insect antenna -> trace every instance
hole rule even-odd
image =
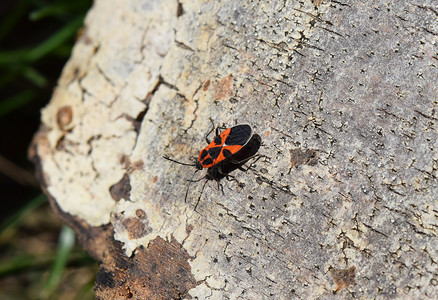
[[[164,158],[175,163],[183,165],[196,167],[196,165],[194,164],[190,164],[177,161],[170,158],[166,156],[163,156],[163,158]]]

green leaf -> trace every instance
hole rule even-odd
[[[47,199],[45,195],[41,193],[41,194],[23,206],[16,212],[7,219],[0,227],[0,241],[2,241],[7,234],[8,231],[15,229],[25,216],[26,216],[47,201]]]
[[[83,16],[79,16],[71,22],[69,23],[56,33],[50,37],[45,41],[36,47],[31,50],[25,55],[24,60],[29,62],[33,62],[40,59],[55,49],[73,36],[74,36],[82,24],[83,20]]]
[[[50,295],[56,288],[61,280],[61,277],[65,269],[68,260],[75,242],[75,233],[71,228],[67,226],[63,226],[60,234],[57,253],[53,264],[50,273],[49,277],[45,286],[43,290],[43,296]]]
[[[10,275],[10,274],[18,272],[23,270],[27,270],[31,268],[39,266],[43,266],[49,262],[50,262],[51,258],[50,256],[45,256],[41,255],[37,257],[27,254],[19,254],[12,257],[7,260],[0,261],[0,276]]]
[[[26,67],[23,72],[23,76],[37,86],[41,88],[45,86],[47,86],[46,85],[48,81],[46,77],[40,73],[35,69],[31,67]]]
[[[0,103],[0,117],[1,117],[25,105],[37,97],[37,92],[33,90],[25,90],[20,93],[9,98],[4,99]]]
[[[83,14],[70,22],[57,32],[44,41],[38,45],[32,48],[24,48],[11,51],[0,51],[0,65],[10,65],[18,63],[32,63],[44,57],[48,54],[52,52],[75,35],[77,31],[81,26],[83,21]]]

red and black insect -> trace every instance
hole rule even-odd
[[[261,144],[261,137],[257,134],[253,133],[251,126],[247,124],[240,124],[226,129],[220,133],[216,128],[216,136],[211,143],[208,139],[208,135],[212,132],[214,128],[207,134],[206,139],[208,146],[201,150],[197,160],[194,164],[190,164],[182,163],[164,156],[164,158],[177,163],[185,165],[195,166],[197,170],[194,173],[207,167],[207,174],[203,177],[197,180],[189,180],[189,182],[196,182],[206,178],[206,181],[201,191],[201,193],[195,206],[196,209],[205,186],[208,180],[214,180],[218,182],[218,186],[220,186],[219,181],[224,178],[232,178],[229,174],[236,169],[240,169],[246,171],[242,167],[247,161],[255,156],[259,149]],[[186,192],[185,200],[187,198],[189,185]]]
[[[201,151],[195,165],[198,170],[202,170],[204,168],[210,168],[224,160],[231,158],[235,154],[239,152],[249,141],[253,135],[251,126],[246,124],[242,124],[227,129],[221,133],[216,132],[216,136],[212,142],[206,141],[210,144]]]

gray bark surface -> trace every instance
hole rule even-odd
[[[51,101],[42,113],[42,123],[30,150],[44,187],[56,212],[75,230],[86,250],[102,263],[96,282],[96,294],[99,298],[170,299],[413,299],[438,298],[438,144],[437,140],[438,104],[438,9],[436,1],[282,1],[111,1],[97,0],[88,15],[82,32]],[[222,180],[223,194],[214,181],[207,182],[198,206],[194,209],[204,182],[191,182],[186,203],[185,194],[195,168],[166,161],[162,155],[191,164],[206,145],[204,137],[211,127],[211,120],[216,125],[228,127],[247,122],[262,139],[261,156],[246,172],[235,170],[231,181]],[[206,170],[195,173],[195,180],[204,176]]]

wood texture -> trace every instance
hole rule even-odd
[[[438,144],[437,140],[438,74],[438,10],[435,1],[277,1],[111,1],[97,0],[88,15],[82,32],[50,102],[42,113],[42,124],[30,150],[39,172],[42,183],[59,215],[76,230],[85,248],[102,263],[96,282],[97,298],[170,299],[353,299],[416,299],[438,297]],[[233,170],[234,181],[222,180],[223,194],[214,182],[207,182],[196,211],[193,211],[203,185],[202,181],[190,185],[187,202],[183,200],[194,169],[161,158],[166,155],[176,160],[191,164],[206,145],[204,137],[211,126],[210,118],[217,125],[249,124],[262,139],[261,158],[247,171]],[[206,171],[200,171],[193,179],[201,178]]]

